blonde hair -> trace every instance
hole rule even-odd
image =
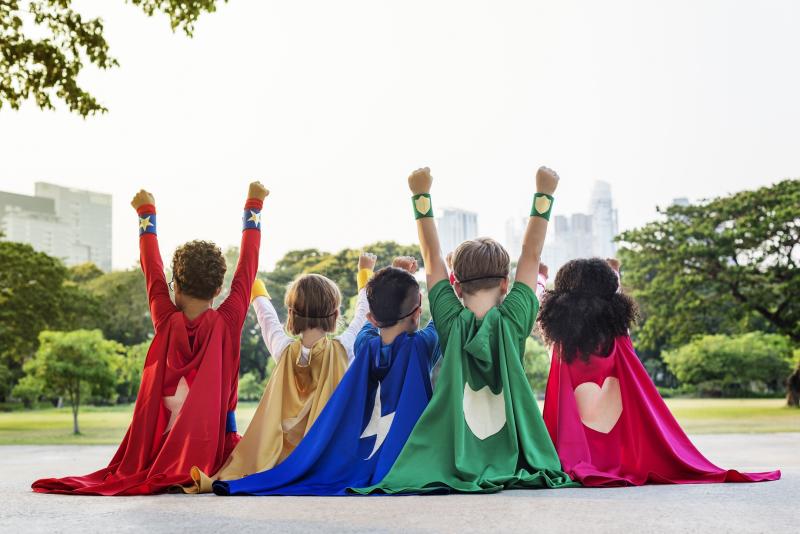
[[[509,254],[500,243],[493,239],[486,237],[482,237],[466,241],[460,244],[454,252],[452,261],[455,278],[459,282],[464,293],[472,294],[480,290],[498,287],[504,278],[508,277],[510,270],[510,261]]]
[[[332,332],[336,330],[342,296],[339,288],[333,281],[324,276],[317,274],[301,274],[289,285],[285,297],[285,304],[288,312],[286,325],[286,329],[294,335],[298,334],[307,329],[320,328],[327,332]]]

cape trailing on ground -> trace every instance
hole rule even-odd
[[[272,469],[237,480],[214,482],[214,492],[221,495],[342,495],[347,487],[368,485],[381,480],[391,467],[431,396],[430,371],[439,354],[434,326],[431,322],[426,329],[411,334],[401,333],[390,345],[382,346],[378,330],[372,325],[365,326],[357,338],[355,346],[356,358],[323,411],[305,438],[286,460]]]
[[[249,304],[251,286],[256,274],[260,241],[260,225],[257,218],[245,221],[239,261],[229,295],[217,310],[209,309],[191,322],[171,301],[155,232],[155,206],[146,205],[139,208],[141,264],[145,275],[155,335],[148,351],[131,424],[115,455],[107,467],[85,476],[44,479],[34,482],[32,486],[36,492],[106,495],[137,495],[161,492],[173,486],[190,483],[189,470],[194,464],[214,473],[239,440],[233,416],[237,400],[240,334]],[[261,200],[249,199],[244,213],[260,214]]]
[[[722,469],[709,462],[693,445],[670,412],[635,353],[629,336],[616,338],[613,350],[607,358],[591,356],[588,363],[579,358],[567,364],[554,352],[546,393],[544,418],[565,470],[574,478],[587,486],[617,486],[653,483],[699,483],[768,481],[780,478],[780,471],[748,473]]]
[[[532,488],[576,486],[562,470],[556,452],[550,440],[521,363],[525,340],[531,331],[538,307],[538,301],[530,287],[517,282],[501,304],[493,308],[480,320],[459,301],[448,281],[444,279],[430,290],[431,309],[443,350],[443,361],[434,395],[418,422],[393,467],[381,482],[373,486],[353,490],[359,493],[382,492],[386,493],[467,492],[494,492],[506,488]]]

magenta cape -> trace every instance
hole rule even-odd
[[[719,468],[706,459],[693,445],[667,407],[635,353],[629,336],[617,337],[611,354],[606,358],[591,356],[588,363],[578,359],[567,365],[554,350],[547,387],[544,410],[544,419],[565,471],[574,479],[586,486],[624,486],[628,485],[739,482],[756,482],[780,479],[780,471],[745,473]]]

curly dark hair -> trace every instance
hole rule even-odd
[[[366,289],[366,294],[369,305],[370,311],[375,319],[384,329],[395,325],[399,322],[399,318],[408,313],[418,304],[419,294],[419,283],[408,271],[390,266],[377,271],[367,284]]]
[[[211,242],[199,240],[195,240],[186,243],[176,249],[172,261],[172,267],[173,280],[183,294],[192,297],[205,300],[213,299],[218,289],[222,287],[226,265],[221,249]]]
[[[627,334],[629,327],[638,319],[638,309],[634,300],[629,296],[618,291],[619,283],[617,275],[604,260],[594,258],[572,260],[560,268],[556,276],[554,290],[549,290],[544,293],[538,318],[539,329],[547,343],[555,346],[562,359],[568,363],[578,358],[588,362],[590,356],[607,357],[613,348],[615,338]]]

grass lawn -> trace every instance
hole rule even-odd
[[[72,436],[72,417],[70,408],[0,413],[0,445],[9,444],[117,444],[123,437],[132,414],[132,405],[110,407],[82,407],[78,417],[82,435]],[[683,399],[667,399],[668,405],[688,433],[735,433],[800,432],[800,410],[787,408],[783,399]],[[256,402],[239,403],[237,421],[240,431],[246,428],[256,408]]]

